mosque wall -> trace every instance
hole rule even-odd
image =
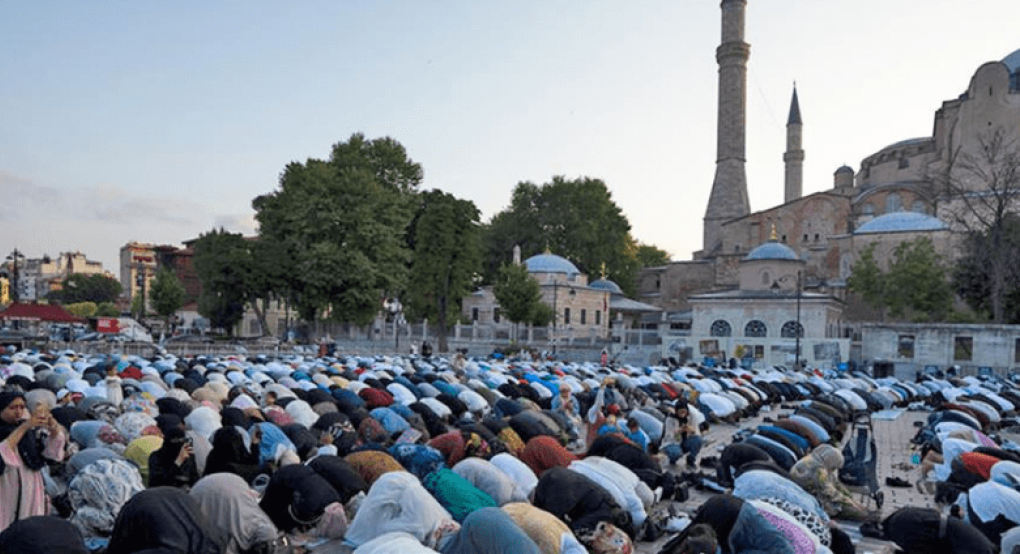
[[[689,309],[688,296],[716,288],[716,265],[710,261],[684,261],[682,262],[672,262],[666,265],[642,270],[637,278],[637,299],[667,311],[684,311]]]
[[[1020,326],[1015,325],[931,324],[893,324],[867,323],[862,326],[862,355],[865,362],[888,361],[896,363],[897,377],[912,379],[915,372],[923,370],[926,366],[933,365],[943,370],[952,365],[959,365],[965,374],[976,374],[983,366],[1001,374],[1020,365]]]

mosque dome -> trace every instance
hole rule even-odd
[[[855,171],[850,167],[846,165],[843,165],[837,169],[835,173],[836,174],[843,174],[848,173],[852,175]]]
[[[622,289],[614,282],[610,280],[602,278],[592,282],[588,286],[594,289],[605,290],[613,294],[623,294]]]
[[[564,273],[568,275],[576,275],[581,273],[577,267],[570,261],[560,256],[549,253],[544,253],[530,257],[524,262],[530,273]]]
[[[749,253],[744,259],[747,260],[797,260],[799,259],[793,249],[784,244],[774,240],[769,241],[753,249]]]
[[[1020,48],[1004,58],[1001,62],[1006,66],[1009,72],[1011,89],[1015,90],[1020,89]]]
[[[877,217],[860,226],[853,234],[923,231],[934,231],[947,229],[945,223],[939,219],[922,213],[914,212],[894,212]]]

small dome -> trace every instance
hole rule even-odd
[[[793,249],[775,240],[771,240],[753,249],[749,253],[744,259],[747,260],[797,260],[799,259]]]
[[[622,290],[615,282],[603,278],[592,282],[587,285],[591,288],[608,291],[612,294],[623,294]]]
[[[530,257],[524,262],[530,273],[564,273],[570,275],[576,275],[580,273],[577,267],[570,261],[560,256],[549,253],[545,253]]]
[[[853,174],[854,172],[852,168],[846,165],[842,165],[842,166],[838,168],[835,172],[835,174],[844,174],[846,173]]]
[[[944,222],[937,218],[919,212],[895,212],[877,217],[860,226],[853,234],[861,234],[896,232],[929,231],[945,230],[947,228]]]
[[[1001,62],[1006,65],[1009,70],[1011,75],[1020,72],[1020,50],[1016,50],[1004,58]]]

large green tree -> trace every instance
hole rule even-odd
[[[410,226],[408,236],[413,255],[410,273],[410,283],[407,295],[409,312],[416,318],[425,317],[439,325],[439,352],[447,352],[447,322],[457,319],[463,298],[471,292],[481,264],[480,239],[480,212],[473,202],[459,199],[438,189],[420,194],[417,212]]]
[[[122,289],[120,282],[113,278],[102,274],[92,274],[74,273],[65,278],[62,282],[61,290],[51,293],[51,299],[59,301],[64,304],[70,304],[82,302],[93,302],[97,304],[105,302],[114,302],[121,293]]]
[[[883,271],[875,258],[875,244],[870,245],[863,251],[860,259],[854,265],[847,285],[873,307],[887,312],[891,318],[934,322],[945,321],[952,308],[953,292],[949,279],[949,270],[930,238],[921,237],[912,241],[903,241],[895,248],[887,270]]]
[[[242,319],[245,311],[247,283],[253,270],[250,252],[243,236],[220,229],[203,234],[193,245],[194,252],[193,265],[203,288],[198,300],[198,312],[209,319],[213,328],[223,329],[232,335],[235,327]]]
[[[976,312],[991,320],[994,312],[992,285],[994,278],[992,274],[992,252],[986,247],[990,242],[997,241],[999,253],[1003,258],[1015,262],[1006,265],[1005,282],[1000,308],[1003,322],[1013,324],[1020,323],[1020,262],[1020,218],[1015,213],[1004,219],[999,239],[994,239],[988,236],[993,231],[975,232],[968,235],[964,242],[963,252],[966,254],[958,260],[952,275],[953,285],[957,293]]]
[[[636,278],[640,265],[637,254],[637,244],[629,234],[630,224],[614,201],[605,183],[601,180],[585,177],[571,180],[558,176],[541,186],[528,182],[519,183],[513,193],[510,207],[494,216],[484,230],[484,276],[487,282],[494,282],[499,268],[509,258],[514,246],[519,245],[525,258],[547,250],[570,260],[583,272],[593,276],[600,273],[604,263],[608,278],[614,281],[629,295],[636,291]]]
[[[287,261],[285,295],[305,321],[321,319],[367,323],[379,312],[380,300],[389,292],[403,290],[411,257],[406,242],[406,230],[412,215],[416,191],[422,179],[422,167],[409,159],[403,147],[390,137],[367,141],[362,134],[355,134],[346,142],[334,145],[329,160],[308,159],[305,163],[290,163],[283,172],[278,189],[253,200],[261,236],[271,241]]]
[[[524,264],[508,264],[503,265],[500,270],[493,286],[493,293],[503,315],[510,321],[516,324],[524,322],[540,325],[546,325],[553,315],[551,309],[544,309],[540,285],[532,276]]]
[[[170,318],[180,309],[184,302],[185,290],[184,286],[180,280],[173,272],[166,268],[162,268],[157,273],[152,282],[149,292],[149,300],[155,312],[164,318],[165,329],[169,330]]]
[[[671,257],[669,253],[653,245],[638,243],[636,247],[636,255],[641,268],[656,267],[667,265],[670,261]]]

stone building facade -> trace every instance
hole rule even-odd
[[[987,325],[883,323],[867,323],[862,326],[862,356],[868,364],[889,363],[894,366],[896,376],[905,379],[913,379],[917,373],[931,367],[943,370],[954,365],[960,366],[961,374],[974,374],[990,371],[1002,375],[1020,369],[1020,326],[1010,325]]]

